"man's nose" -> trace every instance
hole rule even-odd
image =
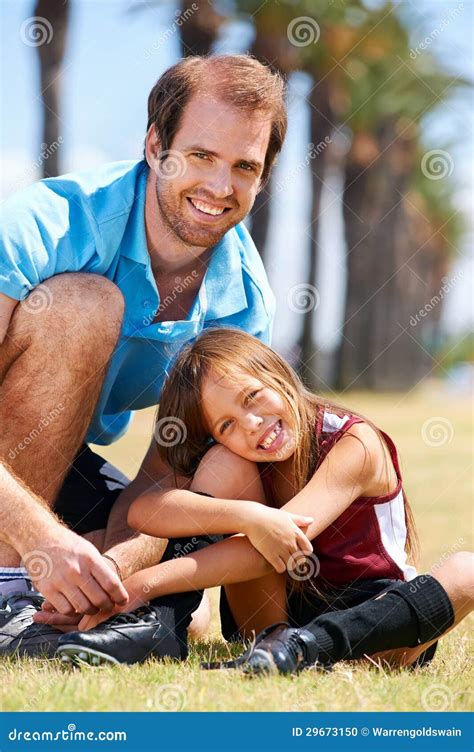
[[[211,176],[210,174],[206,182],[210,191],[216,199],[221,199],[230,196],[233,192],[231,171],[228,165],[222,165],[214,169]]]

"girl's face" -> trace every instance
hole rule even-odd
[[[202,406],[205,418],[215,440],[243,458],[256,462],[273,462],[286,460],[294,453],[295,443],[295,435],[291,413],[286,403],[277,392],[252,376],[242,373],[240,377],[231,379],[211,372],[204,380],[202,391]]]

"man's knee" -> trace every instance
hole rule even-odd
[[[13,314],[3,347],[22,351],[38,340],[45,342],[53,342],[56,337],[66,337],[72,346],[79,338],[82,344],[89,339],[115,344],[120,332],[124,309],[124,301],[122,293],[115,284],[103,276],[78,272],[59,274],[46,280],[35,288],[30,293],[16,308]]]

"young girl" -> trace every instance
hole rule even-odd
[[[432,659],[437,638],[471,611],[474,592],[471,554],[456,554],[436,568],[436,576],[416,576],[414,565],[416,538],[411,512],[404,493],[396,448],[391,439],[365,418],[314,395],[306,390],[291,367],[274,351],[244,332],[224,328],[207,331],[179,353],[162,395],[155,435],[161,457],[180,475],[192,479],[188,489],[152,490],[137,499],[130,508],[129,525],[144,533],[166,538],[199,535],[223,535],[227,538],[199,551],[136,573],[124,583],[130,596],[127,611],[159,596],[223,585],[221,604],[222,632],[227,639],[244,638],[265,628],[243,661],[248,670],[291,672],[316,662],[324,664],[376,654],[402,666]],[[83,618],[80,629],[90,629],[111,614]],[[107,650],[113,655],[113,635],[107,634]],[[113,618],[96,629],[113,630]],[[79,635],[78,642],[87,647],[87,641]]]

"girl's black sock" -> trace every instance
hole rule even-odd
[[[308,640],[307,648],[310,660],[331,664],[341,660],[356,659],[382,651],[402,647],[411,647],[428,642],[441,635],[453,624],[454,614],[451,602],[445,590],[435,578],[429,575],[421,575],[409,582],[397,584],[382,595],[351,608],[344,610],[331,612],[318,617],[303,627],[315,637],[315,642]]]
[[[149,602],[155,609],[162,628],[161,634],[165,634],[167,649],[170,653],[184,660],[188,653],[187,631],[192,619],[192,615],[200,604],[203,596],[203,591],[193,591],[163,596],[154,599]],[[221,540],[223,536],[201,536],[170,539],[161,561],[167,562],[199,550]]]
[[[187,630],[191,622],[193,612],[197,609],[202,599],[203,591],[191,591],[193,592],[168,595],[153,599],[150,604],[155,610],[162,628],[159,635],[163,635],[166,642],[167,649],[171,654],[183,660],[187,658],[188,652]]]

